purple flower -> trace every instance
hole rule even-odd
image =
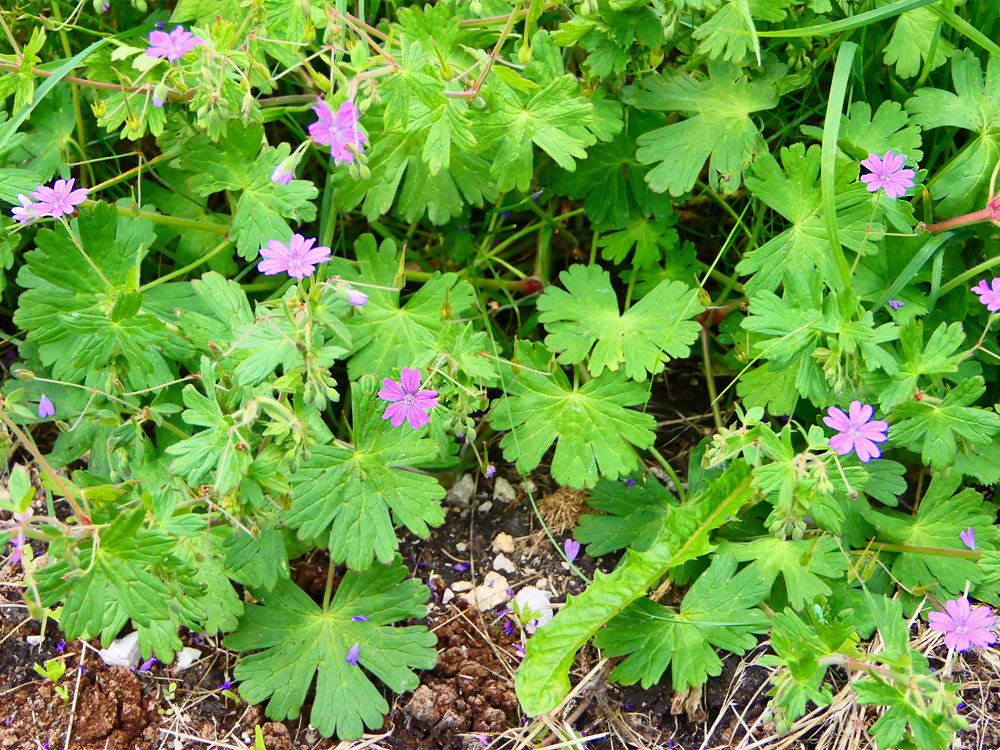
[[[284,161],[273,170],[273,171],[270,177],[272,183],[283,185],[288,185],[292,180],[294,176],[294,171],[286,171]]]
[[[353,666],[356,666],[358,662],[360,648],[359,643],[355,643],[349,650],[346,656],[347,663]]]
[[[870,421],[874,412],[873,407],[856,400],[850,404],[849,415],[836,407],[829,407],[828,412],[829,416],[823,418],[824,423],[839,434],[830,439],[830,448],[842,455],[848,455],[855,450],[861,462],[867,462],[873,458],[878,458],[881,454],[875,443],[885,442],[887,438],[888,423],[879,420]]]
[[[888,305],[894,310],[898,311],[901,307],[905,306],[905,303],[897,300],[889,300]]]
[[[11,556],[10,561],[12,564],[16,564],[21,560],[25,544],[26,538],[22,531],[18,531],[20,532],[11,540],[10,544],[14,547],[14,551]]]
[[[17,197],[21,205],[13,208],[11,212],[14,219],[21,223],[28,223],[37,217],[36,204],[23,194],[19,194]]]
[[[491,463],[485,467],[484,475],[487,479],[491,479],[495,476],[496,472],[496,467]]]
[[[509,617],[504,620],[504,627],[506,635],[510,635],[513,633],[514,629],[513,623],[511,621]]]
[[[960,533],[959,537],[965,546],[974,551],[976,550],[976,542],[974,529],[970,526],[966,531]]]
[[[579,542],[571,538],[566,538],[564,545],[564,551],[568,560],[572,562],[576,559],[579,554],[581,546]]]
[[[56,181],[52,187],[41,185],[29,195],[37,202],[29,203],[24,195],[16,196],[22,205],[13,209],[12,213],[18,221],[24,222],[31,218],[48,215],[57,218],[74,213],[75,206],[87,200],[88,190],[85,188],[72,189],[76,180],[71,178],[67,180],[60,179]]]
[[[353,622],[365,622],[371,619],[367,616],[353,616],[352,619]]]
[[[157,661],[156,657],[151,657],[140,666],[139,671],[142,672],[148,672]]]
[[[154,93],[152,97],[152,102],[155,108],[159,109],[163,107],[165,100],[160,98]]]
[[[258,265],[258,270],[265,275],[273,275],[285,271],[291,278],[301,279],[314,273],[316,265],[330,260],[330,248],[323,246],[313,248],[316,238],[307,239],[297,233],[292,235],[287,245],[277,240],[269,241],[266,248],[261,248],[260,253],[263,258]]]
[[[636,483],[636,480],[631,478],[629,478],[626,482],[626,489],[627,493]]]
[[[535,201],[536,200],[544,193],[545,189],[543,188],[535,193],[531,196],[531,200]]]
[[[501,213],[502,217],[506,218],[510,216],[510,211],[502,211]]]
[[[420,390],[422,378],[420,370],[403,367],[399,383],[387,377],[383,379],[383,387],[377,395],[381,399],[392,403],[386,407],[382,419],[391,419],[392,427],[398,427],[406,420],[413,429],[418,429],[429,423],[429,416],[427,412],[438,405],[436,390]]]
[[[979,295],[980,302],[985,305],[990,312],[995,312],[1000,311],[1000,278],[994,278],[992,281],[992,288],[984,279],[970,290]]]
[[[460,562],[452,565],[453,569],[460,572],[464,572],[470,568],[470,563],[466,562]]]
[[[982,606],[973,608],[967,598],[946,601],[946,612],[933,612],[929,614],[930,629],[945,634],[944,642],[947,647],[962,652],[968,651],[972,646],[983,647],[996,643],[997,637],[991,630],[997,623],[988,607]]]
[[[369,297],[367,294],[353,289],[347,288],[346,293],[349,305],[355,307],[363,307],[367,304]]]
[[[359,111],[352,101],[348,100],[341,103],[335,114],[322,98],[317,98],[317,104],[312,107],[319,120],[310,124],[308,129],[310,136],[315,143],[330,146],[331,153],[336,164],[353,163],[356,152],[362,151],[362,142],[367,142],[367,137],[357,126],[359,118]]]
[[[222,691],[223,690],[227,690],[231,689],[231,680],[228,676],[223,683],[219,686],[218,690]]]
[[[56,648],[57,652],[62,653],[67,645],[65,639],[61,639],[56,645]]]
[[[915,171],[911,169],[902,169],[906,159],[904,154],[896,155],[890,150],[882,158],[871,152],[868,158],[860,163],[871,172],[860,177],[861,181],[866,183],[868,191],[873,193],[883,189],[888,197],[893,199],[902,197],[908,188],[913,188]]]
[[[195,48],[203,44],[204,40],[200,39],[191,32],[187,31],[181,26],[177,26],[168,33],[160,30],[151,31],[149,38],[149,45],[144,55],[153,58],[161,58],[165,57],[171,62],[179,60]]]
[[[43,394],[39,400],[38,409],[38,416],[43,419],[53,417],[55,413],[55,407],[52,401],[47,396]]]

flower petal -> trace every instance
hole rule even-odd
[[[404,367],[401,372],[400,384],[404,392],[408,394],[415,395],[420,389],[422,377],[419,369]]]

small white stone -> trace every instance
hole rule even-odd
[[[529,634],[533,634],[537,628],[543,627],[555,617],[550,601],[553,594],[544,592],[533,586],[526,586],[519,591],[514,600],[514,610],[518,615],[525,629]]]
[[[457,507],[464,508],[470,507],[471,498],[475,490],[475,483],[471,474],[465,474],[447,491],[445,500],[447,504]]]
[[[522,489],[527,493],[533,495],[537,490],[537,486],[530,478],[526,478],[521,484]]]
[[[25,639],[28,644],[32,646],[40,646],[44,638],[40,635],[33,635],[31,636],[27,636]]]
[[[99,650],[100,657],[108,666],[135,667],[141,662],[141,653],[138,641],[140,636],[136,630],[127,635],[114,640],[108,648]]]
[[[201,657],[201,651],[190,647],[186,647],[177,653],[175,661],[175,666],[178,671],[182,671],[187,669],[197,660]]]
[[[463,592],[472,590],[474,587],[472,583],[467,581],[459,581],[451,585],[451,589],[455,592]]]
[[[468,544],[464,542],[460,542],[456,544],[456,548],[458,552],[464,553],[467,549],[468,548]]]
[[[478,511],[481,513],[487,513],[492,509],[493,505],[492,501],[486,501],[479,506]]]
[[[509,584],[505,577],[494,571],[490,571],[485,575],[483,583],[468,593],[462,595],[463,599],[480,610],[484,612],[506,603],[511,598],[507,592]]]
[[[515,574],[517,570],[511,560],[502,554],[498,554],[493,563],[493,567],[497,572]]]
[[[551,589],[551,585],[547,577],[540,577],[536,582],[535,587],[542,590],[547,590]]]
[[[446,605],[450,602],[455,598],[455,592],[451,589],[446,589],[442,597],[442,604]]]
[[[508,504],[516,500],[517,493],[508,481],[502,477],[498,477],[494,483],[493,500]]]
[[[493,551],[506,554],[512,554],[514,551],[514,546],[513,537],[505,532],[501,532],[494,541],[492,547]]]

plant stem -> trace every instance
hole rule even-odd
[[[711,407],[713,416],[717,430],[721,430],[723,426],[721,411],[718,404],[718,396],[711,364],[711,353],[709,345],[709,336],[708,327],[703,324],[701,331],[701,337],[704,368],[707,386],[711,401]]]
[[[181,268],[175,270],[156,279],[151,282],[140,287],[139,291],[142,292],[155,287],[172,279],[185,274],[189,271],[207,262],[213,257],[231,245],[231,241],[227,238],[221,241],[218,245],[201,258]]]
[[[328,562],[328,571],[323,598],[322,608],[324,612],[327,610],[331,597],[335,566],[331,558]]]
[[[656,460],[672,480],[676,488],[676,492],[682,501],[686,500],[687,493],[680,480],[677,474],[669,463],[655,447],[651,447],[647,450]]]
[[[943,232],[952,229],[965,226],[992,221],[1000,219],[1000,210],[989,207],[981,210],[922,227],[924,231],[931,234]]]
[[[969,269],[942,286],[938,293],[938,298],[942,297],[956,287],[962,284],[995,266],[1000,264],[1000,255],[983,262]]]
[[[970,550],[958,550],[916,546],[901,544],[884,543],[873,541],[866,546],[864,550],[873,549],[890,552],[903,552],[966,559],[977,560],[983,556],[981,552]]]

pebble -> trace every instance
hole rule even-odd
[[[483,583],[471,591],[462,595],[463,599],[471,605],[475,606],[479,611],[484,612],[506,603],[510,598],[508,591],[509,583],[505,577],[494,571],[490,571],[486,575]]]
[[[522,489],[527,493],[533,495],[537,490],[537,486],[530,478],[526,478],[521,484]]]
[[[503,554],[498,554],[493,563],[494,570],[504,573],[516,574],[516,568],[510,559]]]
[[[461,508],[470,508],[470,502],[475,490],[475,484],[471,474],[464,474],[452,487],[447,490],[445,501],[450,505]]]
[[[463,592],[472,590],[474,587],[472,583],[467,581],[459,581],[451,585],[451,589],[455,592]]]
[[[512,554],[514,551],[514,546],[513,537],[509,534],[502,532],[495,538],[492,547],[493,551],[506,554]]]
[[[185,647],[177,653],[174,665],[179,672],[187,669],[196,661],[200,658],[202,653],[200,650],[190,647]]]
[[[481,513],[487,513],[492,509],[493,505],[492,501],[486,501],[479,506],[478,511]]]
[[[456,543],[456,550],[461,553],[463,553],[468,549],[468,544],[464,542]]]
[[[442,604],[446,605],[454,599],[455,595],[454,591],[449,588],[444,593],[442,597]]]
[[[504,477],[500,477],[495,480],[493,495],[493,500],[505,503],[510,503],[516,500],[517,496],[516,492],[509,482]]]
[[[114,640],[108,648],[99,650],[100,657],[108,666],[137,667],[141,660],[141,653],[138,641],[139,635],[136,630],[124,636]]]

